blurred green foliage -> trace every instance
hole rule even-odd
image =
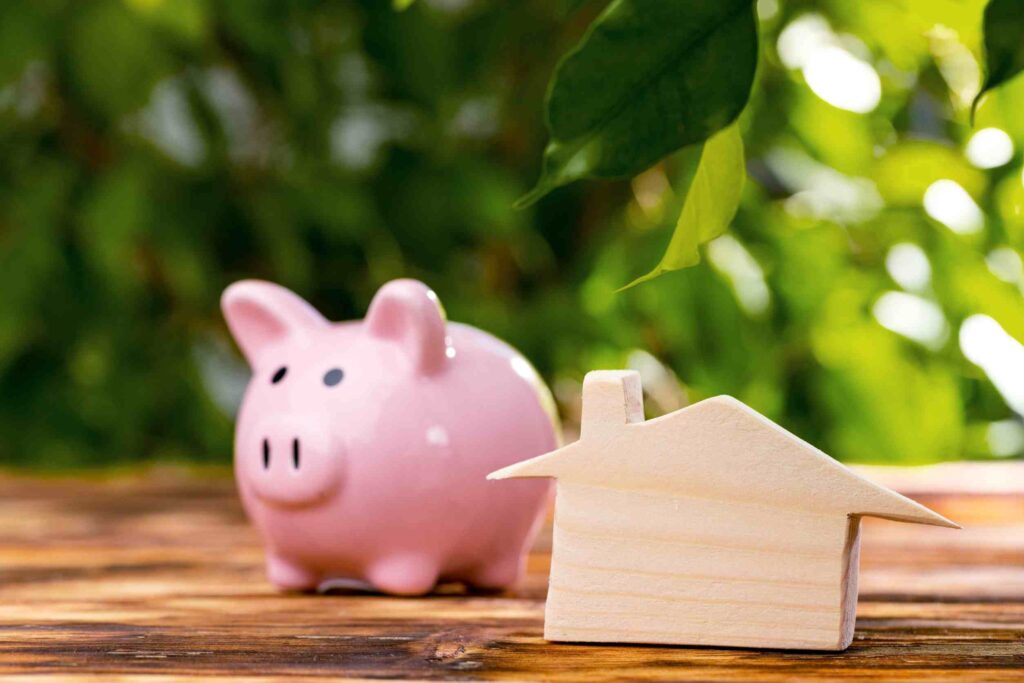
[[[983,98],[972,130],[968,110],[980,86],[982,2],[970,0],[761,0],[758,4],[761,55],[752,98],[740,120],[750,177],[730,231],[705,246],[700,264],[616,294],[661,259],[681,208],[682,160],[674,156],[629,181],[579,183],[555,191],[527,210],[510,207],[534,182],[544,146],[543,97],[555,63],[580,37],[603,3],[574,0],[421,0],[398,12],[391,2],[235,2],[231,0],[37,0],[0,6],[0,462],[43,469],[183,458],[224,463],[230,459],[233,408],[246,375],[218,313],[218,294],[234,279],[259,276],[293,288],[334,319],[360,317],[378,285],[400,275],[424,279],[438,292],[451,318],[481,326],[518,346],[552,383],[570,425],[579,381],[587,370],[632,365],[643,372],[652,414],[719,392],[733,394],[840,459],[905,463],[1017,455],[1024,449],[1024,302],[1020,252],[1024,249],[1024,80],[1018,76]]]

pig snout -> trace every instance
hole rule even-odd
[[[238,454],[246,460],[244,470],[257,496],[268,504],[286,507],[300,507],[313,505],[328,499],[338,488],[342,478],[343,456],[342,449],[323,424],[294,417],[284,417],[263,422],[254,426],[249,435],[244,454]]]

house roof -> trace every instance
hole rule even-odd
[[[813,512],[883,517],[894,520],[953,527],[958,525],[900,494],[869,481],[738,400],[728,396],[714,397],[652,420],[644,421],[639,377],[635,372],[601,372],[589,373],[584,384],[583,428],[580,440],[555,451],[510,466],[488,475],[493,479],[520,477],[553,477],[566,482],[616,489],[661,492],[683,496],[723,498],[762,506],[806,510]]]

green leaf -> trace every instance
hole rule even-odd
[[[740,201],[745,177],[744,150],[738,124],[734,123],[709,139],[700,149],[698,162],[690,180],[682,210],[670,243],[662,259],[653,270],[622,288],[626,289],[655,278],[664,273],[692,266],[699,262],[698,246],[723,233],[734,217]]]
[[[582,40],[558,65],[548,91],[546,112],[550,141],[545,151],[541,177],[535,188],[516,204],[521,207],[530,204],[557,187],[584,177],[611,178],[633,176],[679,148],[701,142],[736,119],[748,100],[757,61],[757,30],[752,0],[694,0],[687,2],[656,0],[615,0],[593,23]]]
[[[114,119],[143,106],[149,99],[151,90],[159,80],[173,71],[174,60],[161,44],[121,2],[98,2],[84,4],[69,27],[66,59],[73,82],[75,93],[97,113],[109,119]]]
[[[210,35],[212,27],[209,4],[203,0],[128,0],[124,3],[155,27],[180,40],[187,44],[199,44]]]
[[[399,11],[403,11],[410,7],[416,0],[392,0],[392,5],[395,10]]]
[[[1024,69],[1024,0],[991,0],[985,8],[983,25],[986,60],[986,77],[983,85],[972,105],[972,118],[983,95],[1007,81]]]

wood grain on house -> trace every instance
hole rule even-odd
[[[686,642],[701,645],[709,637],[717,644],[747,647],[789,647],[801,649],[837,649],[836,633],[842,633],[849,561],[848,533],[856,534],[859,526],[842,516],[808,515],[798,511],[768,509],[760,505],[672,496],[666,494],[611,490],[559,483],[554,530],[555,558],[550,581],[545,636],[551,640],[582,640],[594,642]],[[787,533],[774,533],[765,526],[778,527]]]

